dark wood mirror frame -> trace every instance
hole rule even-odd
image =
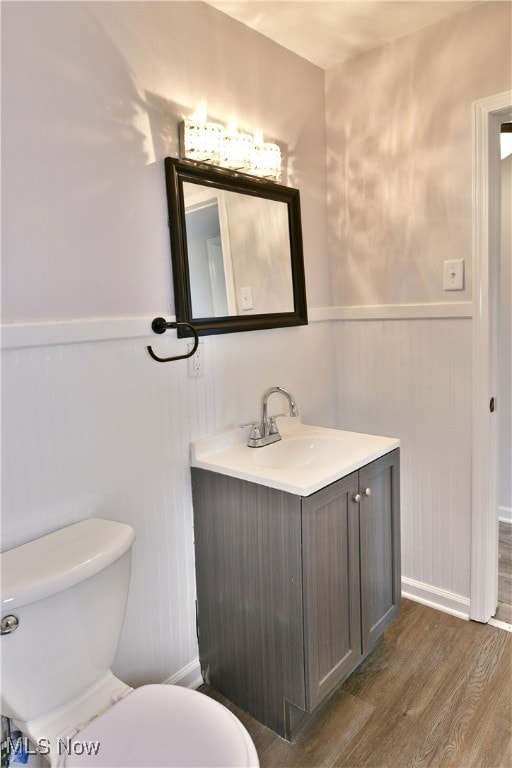
[[[165,167],[176,318],[178,322],[191,323],[200,335],[205,335],[303,325],[308,324],[301,225],[300,195],[298,190],[277,183],[203,163],[166,157]],[[291,260],[291,269],[294,310],[290,312],[199,318],[193,317],[186,230],[185,207],[183,188],[185,181],[205,186],[283,202],[287,204]],[[185,330],[178,330],[178,336],[191,335]]]

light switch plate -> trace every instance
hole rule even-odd
[[[445,291],[454,290],[463,290],[464,286],[464,259],[459,259],[457,260],[448,260],[444,261],[443,272],[443,287]]]

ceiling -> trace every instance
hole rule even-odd
[[[205,0],[209,4],[311,62],[324,69],[417,30],[480,3],[475,1],[455,0],[337,0],[324,1],[291,0]]]

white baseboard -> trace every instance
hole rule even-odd
[[[508,523],[512,524],[512,507],[499,506],[499,521],[501,522]]]
[[[164,681],[163,684],[176,685],[193,689],[197,688],[203,684],[199,660],[198,658],[194,659],[194,660]]]
[[[470,614],[470,599],[460,595],[406,577],[402,577],[402,596],[425,605],[465,620],[469,620]]]

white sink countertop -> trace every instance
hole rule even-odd
[[[354,471],[400,446],[399,439],[301,424],[300,418],[282,417],[277,421],[282,440],[260,448],[247,447],[248,430],[240,428],[215,435],[194,440],[191,444],[191,466],[253,482],[301,496],[307,496]]]

